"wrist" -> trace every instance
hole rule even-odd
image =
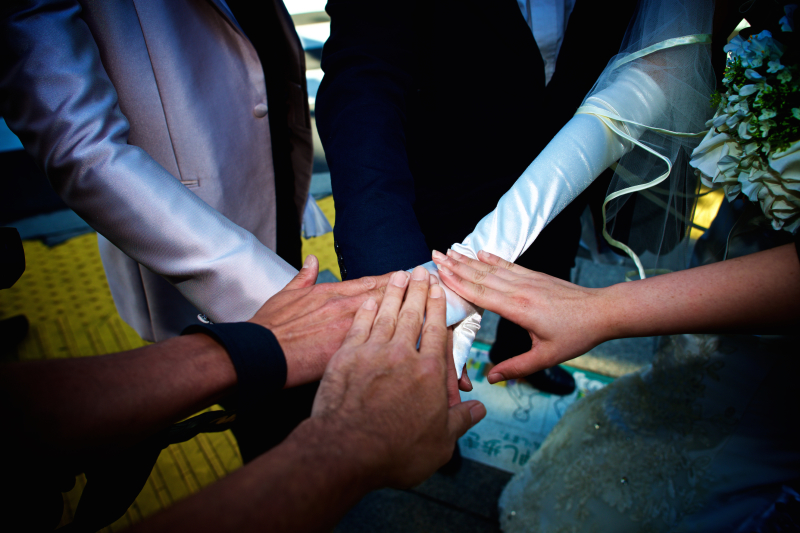
[[[320,483],[330,485],[341,498],[357,501],[369,492],[385,486],[384,473],[377,458],[381,456],[377,449],[375,441],[361,431],[331,417],[319,417],[313,416],[301,423],[283,442],[290,447],[301,450],[305,456],[304,463],[316,474],[325,473]]]
[[[598,296],[595,308],[592,312],[597,319],[597,330],[603,343],[610,340],[635,336],[630,328],[637,322],[630,318],[627,307],[626,293],[628,288],[624,282],[604,288],[598,289]]]
[[[164,343],[180,343],[181,349],[187,353],[191,353],[191,363],[198,376],[202,376],[203,384],[202,389],[208,391],[210,405],[229,394],[235,387],[237,383],[237,377],[235,369],[225,348],[219,343],[207,335],[199,334],[192,334],[168,340]],[[196,384],[192,386],[197,390]]]

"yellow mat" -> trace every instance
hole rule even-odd
[[[147,344],[118,316],[102,267],[95,234],[87,234],[50,249],[38,241],[25,241],[26,271],[12,289],[0,291],[0,319],[20,314],[26,315],[30,323],[30,331],[26,339],[9,355],[9,359],[28,360],[89,356],[133,349]],[[125,516],[104,531],[118,531],[219,479],[243,464],[233,435],[229,432],[204,434],[184,443],[170,446],[161,455],[144,489]],[[320,270],[329,270],[340,279],[338,266],[333,248],[333,234],[303,241],[303,256],[312,253],[320,259]],[[62,525],[70,522],[86,481],[81,475],[72,491],[65,495],[65,509]],[[332,224],[334,223],[333,200],[329,197],[317,202]]]

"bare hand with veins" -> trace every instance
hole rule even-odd
[[[272,296],[250,320],[271,330],[281,345],[287,360],[287,388],[320,379],[331,356],[341,345],[357,311],[364,302],[371,298],[380,304],[391,274],[375,277],[368,277],[336,283],[315,284],[320,269],[316,256],[308,255],[300,272],[279,292]]]
[[[444,290],[424,268],[418,266],[410,276],[405,272],[397,272],[388,286],[379,310],[373,301],[368,301],[361,307],[341,348],[330,361],[315,400],[310,421],[331,423],[331,433],[341,432],[352,436],[364,434],[363,459],[380,477],[376,485],[404,488],[416,485],[449,460],[458,438],[486,415],[485,407],[476,400],[454,403],[449,401],[446,385],[454,376],[452,359],[446,351],[447,339]]]

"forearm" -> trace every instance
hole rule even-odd
[[[329,531],[351,506],[377,485],[371,477],[363,475],[369,470],[358,460],[366,446],[349,440],[353,433],[345,434],[324,426],[318,419],[312,418],[302,423],[283,443],[212,486],[146,521],[131,531],[170,531],[183,530],[206,531],[263,531],[284,532]]]
[[[178,178],[142,149],[129,144],[130,126],[119,106],[119,96],[101,60],[98,48],[75,0],[18,2],[0,17],[0,39],[6,52],[0,59],[0,112],[31,154],[43,168],[57,193],[90,225],[131,258],[170,281],[194,305],[216,322],[248,320],[270,296],[279,291],[297,272],[266,247],[254,235],[229,220],[183,185]]]
[[[544,227],[595,180],[602,172],[632,148],[633,144],[617,135],[597,117],[581,113],[572,118],[547,145],[498,203],[497,207],[479,222],[471,234],[452,248],[458,252],[474,258],[479,250],[490,252],[512,262],[529,248]],[[631,68],[617,79],[610,87],[588,99],[586,103],[602,110],[611,110],[639,123],[648,124],[662,112],[665,102],[663,93],[659,87],[647,74]],[[620,126],[635,138],[641,135],[641,128]]]
[[[609,338],[615,338],[690,333],[730,332],[764,334],[794,331],[800,322],[800,266],[794,244],[790,244],[774,249],[696,268],[616,285],[600,291],[594,311],[601,320],[599,328],[608,330]]]
[[[54,459],[131,445],[179,420],[215,403],[236,385],[236,375],[229,357],[223,348],[205,335],[188,335],[127,352],[95,357],[11,364],[0,369],[0,387],[20,433],[20,441],[30,451],[39,451]]]

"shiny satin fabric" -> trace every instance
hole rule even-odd
[[[484,250],[513,262],[530,246],[544,227],[603,171],[632,147],[630,143],[616,135],[596,117],[588,115],[577,115],[567,123],[501,199],[494,211],[485,217],[462,243],[453,245],[454,250],[476,258],[477,251]],[[632,69],[625,72],[614,85],[590,98],[592,105],[608,110],[637,122],[647,123],[660,112],[665,103],[662,93],[656,83],[644,73]],[[622,125],[634,138],[642,133],[637,129]]]
[[[455,326],[453,333],[453,355],[457,376],[460,378],[480,326],[483,310],[460,297],[443,283],[439,283],[445,292],[446,302],[446,326]],[[441,280],[438,268],[433,261],[420,265]]]
[[[103,237],[99,245],[119,314],[146,339],[159,340],[178,333],[199,309],[217,323],[249,319],[269,297],[282,288],[297,272],[270,249],[275,247],[275,192],[266,88],[261,64],[255,51],[222,1],[88,0],[83,2],[38,0],[14,3],[15,8],[3,8],[2,39],[6,53],[0,61],[1,114],[45,171],[58,194]],[[302,120],[290,120],[298,206],[300,214],[307,194],[312,162],[310,131]],[[282,22],[298,71],[302,77],[302,52],[290,23]],[[307,106],[303,78],[286,80],[301,88],[290,105],[300,117]],[[282,2],[275,1],[276,16],[289,19]]]
[[[452,246],[453,250],[472,258],[477,258],[477,251],[484,250],[513,262],[532,244],[543,228],[606,169],[632,147],[631,143],[617,136],[596,117],[589,115],[577,115],[566,124],[500,200],[496,208],[479,222],[474,231],[461,242]],[[616,112],[637,122],[647,123],[660,113],[666,102],[657,84],[644,73],[632,69],[625,72],[616,83],[590,99],[593,106]],[[454,332],[454,359],[459,376],[479,328],[483,310],[473,306],[448,290],[448,325],[459,324]],[[642,134],[625,125],[626,130],[634,137]]]

